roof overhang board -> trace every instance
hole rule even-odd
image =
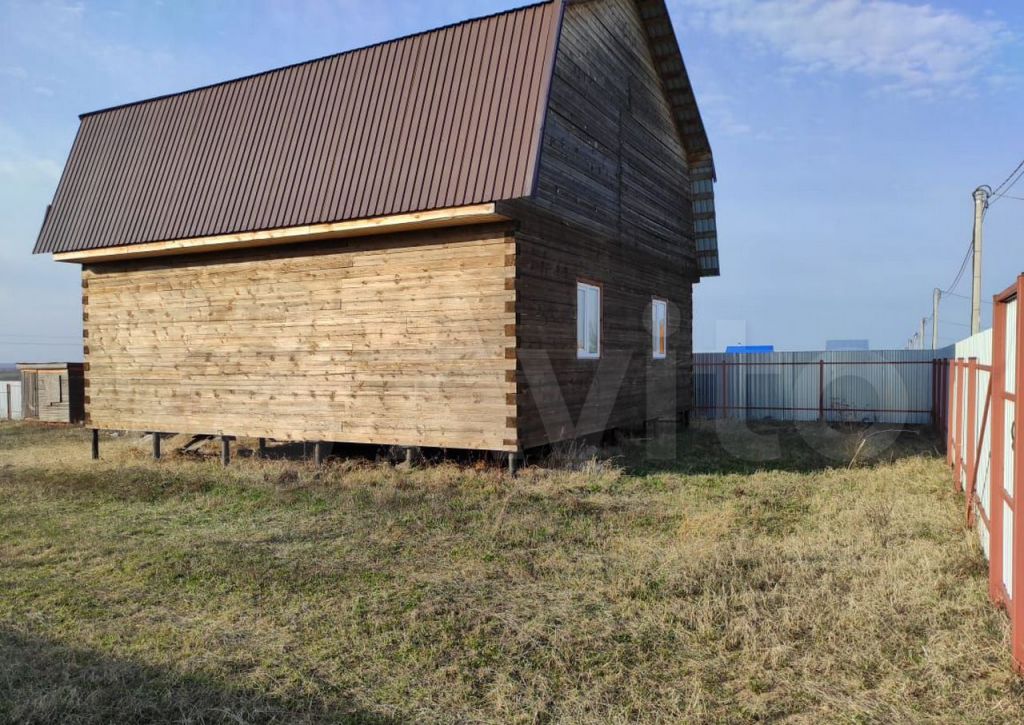
[[[421,212],[331,223],[204,237],[118,246],[54,254],[54,261],[77,263],[97,263],[135,258],[158,257],[262,247],[319,240],[358,237],[421,230],[509,221],[509,217],[496,211],[495,204],[489,203]]]

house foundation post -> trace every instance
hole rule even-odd
[[[231,440],[228,436],[221,436],[221,459],[222,465],[226,467],[230,464],[231,456],[230,444]]]
[[[99,460],[99,429],[93,428],[91,432],[92,433],[91,442],[91,460]]]
[[[159,432],[152,432],[152,455],[155,460],[159,460],[161,457],[161,440]]]

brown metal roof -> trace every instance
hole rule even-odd
[[[36,243],[35,252],[61,252],[365,218],[517,198],[532,194],[547,96],[562,15],[562,3],[555,0],[224,83],[84,115],[66,167]]]
[[[550,1],[215,85],[82,115],[79,131],[34,249],[36,253],[60,253],[343,221],[520,198],[532,194],[564,3],[583,0]],[[713,166],[711,151],[664,0],[636,0],[690,163]]]

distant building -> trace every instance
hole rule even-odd
[[[735,345],[726,347],[726,354],[766,354],[773,353],[775,350],[773,345]]]
[[[870,349],[869,340],[863,339],[840,340],[827,340],[825,350],[831,352],[852,351],[866,351]]]
[[[17,367],[21,377],[21,388],[22,418],[61,423],[81,423],[84,418],[84,365],[80,363],[18,363]]]

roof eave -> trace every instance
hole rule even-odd
[[[527,171],[528,187],[524,196],[532,196],[536,190],[540,171],[540,161],[550,99],[550,94],[564,21],[566,5],[573,0],[552,0],[552,5],[557,16],[552,26],[551,34],[546,38],[547,44],[546,51],[547,55],[538,106],[534,137],[534,146],[529,156],[529,166]]]
[[[505,222],[511,219],[497,209],[494,202],[356,220],[246,232],[95,248],[53,254],[54,261],[83,264],[101,263],[134,259],[171,256],[259,248],[333,239],[342,239]]]

